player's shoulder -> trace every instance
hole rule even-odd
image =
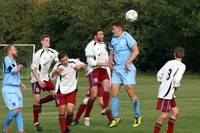
[[[36,57],[42,55],[42,53],[45,51],[42,49],[38,49],[40,50],[37,50],[34,54]]]
[[[93,40],[89,42],[86,47],[85,50],[86,51],[94,47],[95,43],[95,41]]]
[[[54,54],[57,54],[58,53],[55,49],[49,48],[48,47],[48,51]]]
[[[6,56],[5,56],[3,60],[4,63],[11,62],[11,61],[10,57]]]

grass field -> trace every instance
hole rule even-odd
[[[132,128],[133,118],[133,113],[131,110],[131,105],[127,95],[123,89],[121,89],[120,96],[120,116],[122,119],[121,125],[115,128],[109,129],[107,126],[107,121],[105,117],[100,115],[101,110],[97,103],[93,109],[91,117],[91,127],[84,127],[82,118],[80,124],[71,128],[72,133],[132,133],[152,133],[155,121],[159,114],[155,109],[156,99],[158,88],[158,84],[154,76],[143,75],[139,75],[137,79],[137,84],[135,87],[138,95],[140,99],[142,113],[144,120],[143,125],[136,129]],[[177,104],[180,109],[180,114],[178,119],[176,123],[175,133],[200,133],[200,86],[200,76],[192,76],[186,75],[183,80],[181,88],[179,88],[177,95]],[[44,129],[43,133],[59,133],[58,114],[56,107],[54,102],[52,102],[43,106],[43,113],[41,114],[40,121]],[[33,95],[32,96],[30,85],[28,79],[23,81],[29,86],[29,90],[23,92],[24,102],[24,114],[25,128],[27,133],[36,133],[35,129],[33,125],[32,111],[32,107]],[[87,79],[82,76],[79,80],[79,90],[77,98],[78,98],[76,108],[80,104],[88,88]],[[0,100],[0,123],[2,123],[8,111],[1,97]],[[17,132],[15,123],[13,122],[11,126],[11,133],[15,133]],[[167,121],[162,128],[161,133],[165,133],[166,131]],[[43,93],[44,96],[47,93]]]

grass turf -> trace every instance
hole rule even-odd
[[[111,129],[107,127],[108,122],[106,118],[100,115],[101,109],[96,102],[91,115],[91,127],[84,127],[82,117],[79,125],[71,127],[71,132],[74,133],[126,133],[134,132],[135,133],[149,133],[153,132],[154,124],[159,114],[155,109],[157,93],[158,89],[158,84],[154,76],[146,75],[139,75],[137,79],[137,84],[135,88],[140,99],[141,109],[143,117],[143,125],[137,128],[132,128],[133,120],[133,113],[130,101],[123,87],[120,92],[120,116],[122,120],[121,124],[117,127]],[[200,106],[200,96],[199,98],[200,90],[199,88],[200,84],[200,76],[196,76],[186,75],[182,81],[182,85],[179,89],[176,95],[177,97],[177,104],[180,110],[180,114],[177,120],[175,129],[175,133],[200,133],[200,112],[199,114]],[[58,120],[58,112],[55,106],[54,101],[43,106],[43,112],[40,116],[40,122],[44,129],[43,133],[58,133],[60,132]],[[25,128],[27,133],[36,133],[35,129],[33,125],[32,108],[33,96],[31,91],[31,87],[28,80],[23,80],[28,86],[29,90],[23,92],[24,102],[24,118]],[[88,87],[87,79],[83,77],[79,77],[79,91],[77,97],[77,101],[76,110],[84,97]],[[2,123],[8,111],[1,96],[0,101],[0,123]],[[11,133],[17,132],[15,121],[11,123]],[[165,122],[162,127],[161,133],[166,132],[167,122]],[[45,93],[42,93],[43,96],[47,95],[46,91]]]

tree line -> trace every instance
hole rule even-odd
[[[193,72],[200,72],[200,52],[198,51],[200,48],[200,4],[199,0],[181,0],[177,1],[173,0],[0,0],[0,43],[9,43],[13,42],[18,43],[30,43],[36,44],[37,49],[40,48],[39,36],[43,34],[50,34],[52,38],[52,47],[60,51],[66,51],[70,57],[79,57],[85,61],[84,48],[91,39],[93,31],[97,28],[102,28],[105,33],[105,41],[107,46],[112,35],[111,28],[113,22],[119,20],[124,22],[126,30],[132,34],[134,38],[138,41],[140,50],[140,55],[135,62],[136,65],[140,70],[145,72],[158,70],[166,61],[173,58],[173,51],[175,47],[180,46],[185,48],[186,54],[184,62],[187,66],[187,70]],[[138,20],[134,22],[129,22],[125,20],[125,12],[131,9],[133,9],[137,11],[139,15]],[[20,58],[26,58],[27,54],[23,56]]]

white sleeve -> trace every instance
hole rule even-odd
[[[158,71],[157,76],[157,81],[160,82],[161,82],[165,71],[166,64]]]
[[[39,67],[39,62],[40,64],[39,59],[39,57],[37,53],[36,52],[33,56],[33,61],[32,62],[31,69],[34,69]]]
[[[85,49],[85,54],[87,59],[87,63],[91,66],[96,66],[97,65],[97,61],[95,59],[95,54],[91,46],[92,45],[88,45]]]
[[[55,49],[54,52],[54,60],[55,62],[59,62],[58,55],[59,54]]]
[[[180,82],[182,78],[185,71],[186,67],[185,65],[182,65],[178,70],[175,76],[174,77],[174,87],[176,87],[176,88],[180,86]]]

